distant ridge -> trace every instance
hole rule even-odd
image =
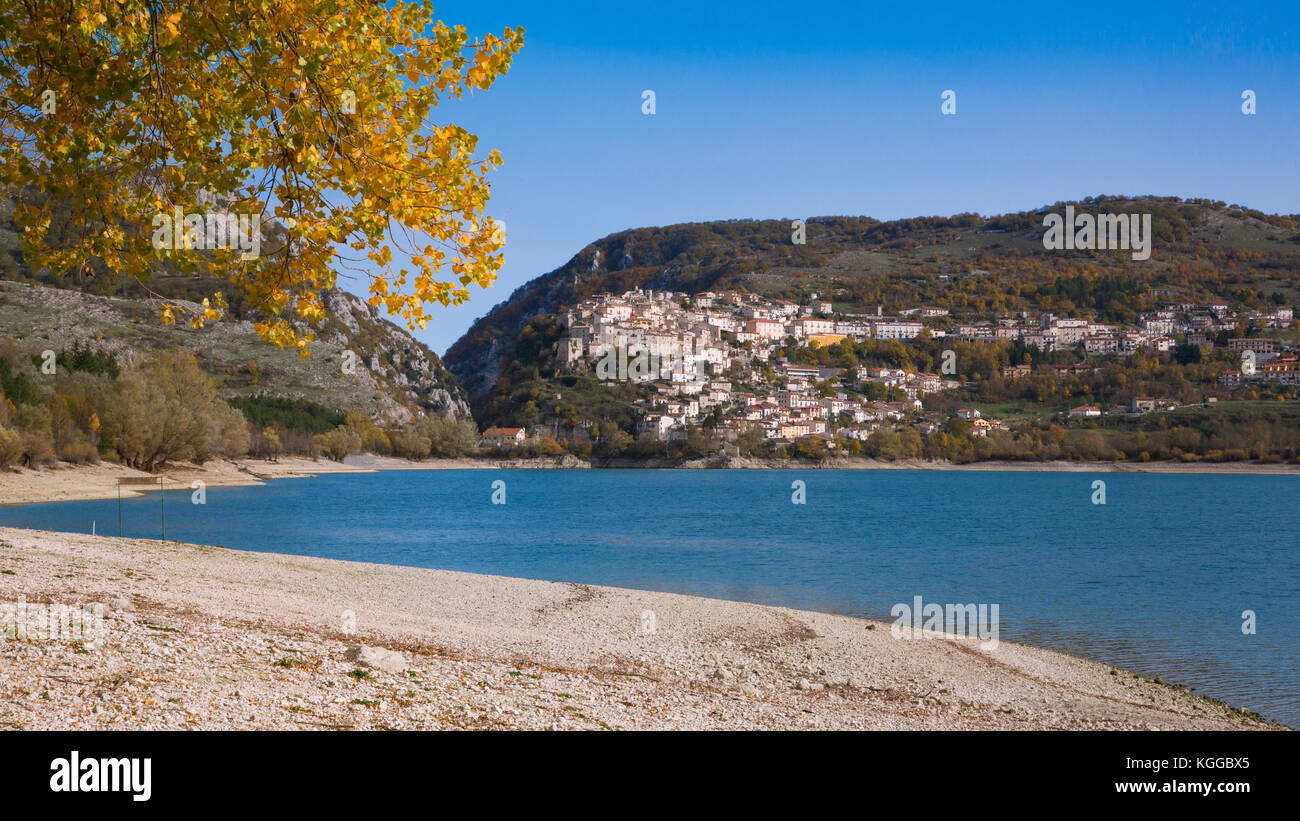
[[[590,295],[641,288],[692,293],[704,290],[739,289],[794,300],[813,292],[831,292],[837,302],[857,302],[866,310],[884,302],[886,310],[923,299],[939,290],[938,277],[954,272],[1013,269],[1027,283],[1065,275],[1134,277],[1171,288],[1197,287],[1192,272],[1236,259],[1257,258],[1256,269],[1300,270],[1300,215],[1272,215],[1219,201],[1150,196],[1100,196],[991,217],[974,214],[911,218],[884,222],[868,217],[808,217],[805,245],[791,244],[791,220],[737,220],[629,229],[592,242],[561,267],[525,283],[478,321],[447,350],[446,363],[475,405],[493,388],[522,328],[535,316],[557,313]],[[1062,211],[1069,204],[1081,213],[1152,213],[1156,255],[1144,263],[1110,252],[1050,251],[1043,248],[1043,214]]]

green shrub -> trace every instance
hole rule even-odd
[[[341,412],[310,401],[266,396],[241,396],[228,400],[229,404],[240,411],[254,427],[260,430],[270,427],[284,429],[294,433],[324,434],[345,422],[345,415]]]

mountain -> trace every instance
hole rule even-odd
[[[301,360],[296,353],[263,343],[249,320],[225,319],[197,330],[184,323],[161,325],[155,305],[146,300],[101,296],[31,283],[0,281],[0,338],[15,337],[28,349],[67,350],[78,342],[125,357],[154,350],[185,349],[195,354],[204,369],[217,376],[223,396],[272,396],[307,400],[335,410],[364,412],[380,425],[397,426],[424,412],[460,418],[470,415],[464,396],[436,354],[394,324],[373,317],[368,306],[356,296],[336,290],[326,294],[327,317],[315,331],[318,340],[310,344],[311,359]],[[356,353],[352,374],[343,374],[346,350]]]
[[[331,410],[365,412],[377,425],[398,426],[423,413],[462,418],[470,416],[466,397],[438,356],[404,330],[380,317],[362,299],[337,288],[323,294],[327,317],[312,330],[317,340],[309,345],[310,359],[301,360],[296,352],[265,344],[253,329],[256,315],[245,307],[241,290],[215,276],[180,275],[165,271],[142,284],[102,269],[58,274],[32,270],[24,262],[12,217],[13,202],[0,197],[0,338],[17,338],[26,349],[66,350],[79,342],[120,355],[181,348],[195,353],[204,368],[217,377],[224,397],[272,396],[314,402]],[[168,326],[160,323],[158,297],[196,309],[198,301],[222,289],[231,305],[224,319],[196,330],[183,321]]]
[[[562,266],[523,285],[472,326],[446,353],[446,363],[469,396],[481,423],[491,423],[481,414],[524,328],[535,318],[558,314],[586,297],[638,288],[694,293],[706,290],[740,290],[796,302],[814,292],[833,299],[837,312],[888,313],[922,304],[948,307],[956,318],[989,319],[1009,311],[1086,310],[1101,319],[1131,320],[1137,305],[1126,290],[1180,295],[1191,300],[1265,301],[1259,294],[1280,294],[1290,305],[1300,300],[1295,276],[1300,269],[1300,215],[1274,215],[1203,198],[1099,196],[1023,212],[987,217],[974,214],[881,221],[868,217],[820,217],[806,220],[806,244],[792,244],[792,223],[787,220],[737,220],[634,229],[613,234],[588,245]],[[1124,251],[1050,251],[1043,246],[1045,213],[1062,213],[1068,204],[1081,213],[1151,213],[1154,253],[1149,261],[1134,260]]]

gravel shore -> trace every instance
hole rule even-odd
[[[886,623],[688,596],[242,551],[177,543],[0,528],[0,602],[104,605],[104,636],[89,651],[82,642],[0,638],[0,727],[29,729],[276,728],[385,729],[488,728],[571,729],[747,729],[770,728],[950,729],[1239,729],[1265,726],[1252,716],[1115,668],[1004,641],[987,651],[976,641],[955,638],[895,639]]]
[[[300,457],[283,457],[273,462],[251,458],[236,460],[213,460],[200,465],[171,462],[164,471],[154,474],[109,462],[79,465],[60,463],[53,467],[0,469],[0,505],[118,498],[120,480],[150,480],[147,484],[122,486],[119,493],[123,499],[158,491],[160,477],[166,491],[186,490],[201,482],[207,487],[261,486],[272,480],[315,477],[326,474],[371,472],[393,470],[449,470],[529,468],[534,469],[587,468],[589,464],[573,457],[519,460],[503,459],[444,459],[417,461],[366,454],[348,458],[344,463]]]
[[[250,458],[235,461],[215,460],[201,465],[171,464],[160,474],[152,474],[107,462],[91,465],[60,464],[53,468],[0,470],[0,505],[79,500],[117,498],[119,479],[163,479],[168,490],[188,489],[194,481],[202,481],[209,487],[262,485],[274,479],[304,478],[333,473],[353,473],[386,470],[553,469],[589,469],[594,465],[571,455],[529,459],[453,458],[416,461],[367,454],[348,458],[344,463],[287,456],[273,462]],[[958,465],[920,460],[826,459],[819,463],[791,460],[728,458],[673,462],[650,460],[611,460],[598,467],[630,468],[727,469],[788,469],[996,471],[1211,474],[1226,475],[1300,475],[1300,465],[1291,464],[1146,462],[1142,463],[1084,462],[983,462]],[[123,499],[158,489],[154,486],[123,486]]]

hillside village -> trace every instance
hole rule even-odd
[[[117,378],[83,369],[136,365],[176,350],[191,352],[221,398],[245,416],[251,453],[273,459],[282,453],[343,458],[361,451],[416,459],[467,455],[570,456],[600,464],[670,464],[716,456],[820,459],[829,454],[892,460],[1287,460],[1300,463],[1300,330],[1290,306],[1300,302],[1296,265],[1300,221],[1211,202],[1142,198],[1169,236],[1160,265],[1140,267],[1102,257],[1042,254],[1038,214],[915,219],[884,223],[862,217],[817,220],[816,248],[792,245],[781,221],[733,221],[629,230],[598,240],[555,271],[527,283],[490,311],[441,359],[351,295],[333,292],[309,360],[257,342],[248,305],[232,304],[228,318],[202,329],[158,323],[152,305],[123,280],[68,278],[19,267],[8,270],[0,297],[0,389],[9,460],[31,465],[48,459],[123,458],[90,416],[69,420],[65,409],[92,395],[102,424]],[[147,292],[186,304],[221,286],[218,278],[163,273],[149,280]],[[42,379],[40,353],[57,353],[60,379]],[[0,221],[0,246],[17,236]]]
[[[972,324],[951,323],[946,308],[919,306],[898,311],[898,315],[846,313],[814,294],[803,304],[736,291],[683,293],[639,289],[587,298],[561,317],[566,334],[556,345],[556,359],[562,369],[594,368],[599,380],[645,383],[653,394],[636,401],[637,432],[667,442],[684,442],[692,428],[706,424],[731,443],[741,431],[758,425],[767,439],[784,443],[815,436],[833,444],[837,436],[864,440],[881,427],[913,422],[923,437],[937,430],[945,419],[927,411],[928,401],[964,386],[955,361],[943,374],[884,367],[835,368],[793,363],[780,353],[795,347],[825,347],[847,340],[948,341],[1018,341],[1041,352],[1077,350],[1086,357],[1079,363],[1046,366],[1058,379],[1092,372],[1094,357],[1123,357],[1138,351],[1166,354],[1181,344],[1212,348],[1217,335],[1244,327],[1259,331],[1292,326],[1293,309],[1236,312],[1223,302],[1206,305],[1170,302],[1161,310],[1141,314],[1135,327],[1101,324],[1086,319],[1050,314],[1020,315]],[[1242,357],[1242,367],[1224,370],[1219,383],[1230,389],[1252,380],[1300,386],[1300,363],[1290,345],[1267,335],[1230,338],[1228,348]],[[979,438],[1008,425],[973,408],[957,408],[946,415],[969,423],[968,434]],[[1162,397],[1134,396],[1128,405],[1108,408],[1105,413],[1138,415],[1172,409],[1177,404]],[[1001,376],[1009,380],[1031,376],[1031,364],[1004,366]],[[1102,416],[1101,406],[1085,405],[1068,410],[1068,417]],[[491,440],[498,445],[502,433],[494,430]]]

